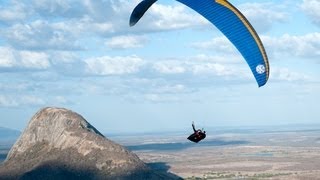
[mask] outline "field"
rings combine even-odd
[[[286,130],[262,130],[249,129],[236,132],[239,130],[230,130],[226,132],[222,131],[208,136],[204,141],[197,144],[189,142],[185,139],[187,135],[174,134],[170,139],[167,135],[152,135],[140,137],[114,137],[114,139],[126,146],[137,154],[144,161],[150,164],[150,166],[163,173],[167,172],[186,179],[291,179],[319,179],[320,175],[320,130],[314,129],[301,130],[297,129]]]
[[[117,135],[107,136],[107,137],[125,146],[136,154],[152,168],[161,173],[169,174],[173,177],[188,179],[291,179],[319,179],[320,175],[320,128],[315,127],[309,128],[289,128],[275,129],[271,128],[267,129],[240,129],[208,130],[208,135],[205,140],[197,144],[189,142],[186,138],[189,132],[179,133]],[[10,143],[2,143],[0,146],[0,161],[4,160],[10,148]]]

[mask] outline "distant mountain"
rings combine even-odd
[[[106,138],[80,115],[67,109],[57,108],[44,108],[33,116],[27,127],[12,148],[9,153],[6,160],[0,168],[0,177],[7,179],[33,179],[31,180],[42,179],[133,179],[173,179],[162,174],[159,174],[154,171],[143,162],[136,155],[120,145]]]
[[[1,127],[0,128],[0,142],[7,141],[14,141],[18,138],[21,133],[20,131],[7,128]]]

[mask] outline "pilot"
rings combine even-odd
[[[193,142],[197,143],[202,140],[206,137],[206,131],[203,131],[199,129],[197,130],[195,129],[194,122],[192,122],[192,127],[194,131],[194,133],[190,135],[187,139],[188,139]]]

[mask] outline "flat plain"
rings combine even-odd
[[[286,128],[277,130],[269,129],[270,130],[253,129],[231,130],[217,132],[210,134],[210,130],[205,140],[197,144],[186,141],[187,134],[173,134],[169,137],[168,134],[158,135],[148,135],[121,137],[114,137],[115,140],[126,146],[137,154],[141,159],[160,172],[167,172],[186,179],[291,179],[320,179],[320,129],[312,129]]]
[[[156,170],[160,173],[170,174],[174,177],[186,179],[288,179],[292,180],[297,179],[320,179],[320,126],[313,126],[308,128],[302,128],[298,127],[258,129],[254,128],[230,129],[217,129],[207,130],[207,138],[203,141],[196,143],[188,142],[187,138],[190,132],[140,134],[116,135],[106,135],[106,137],[126,147],[135,153],[152,168]],[[1,142],[0,147],[0,161],[4,160],[13,142]]]

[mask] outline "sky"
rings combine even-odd
[[[23,130],[33,115],[44,106],[63,107],[79,113],[100,131],[116,133],[137,132],[172,131],[191,128],[192,120],[200,127],[243,126],[259,126],[297,124],[319,124],[320,114],[318,102],[320,98],[320,0],[230,0],[249,20],[260,36],[269,58],[270,68],[270,78],[265,86],[258,88],[250,69],[241,55],[225,37],[211,24],[197,13],[174,0],[159,0],[134,27],[129,27],[129,18],[133,8],[141,1],[137,0],[0,0],[0,126],[19,130]]]

